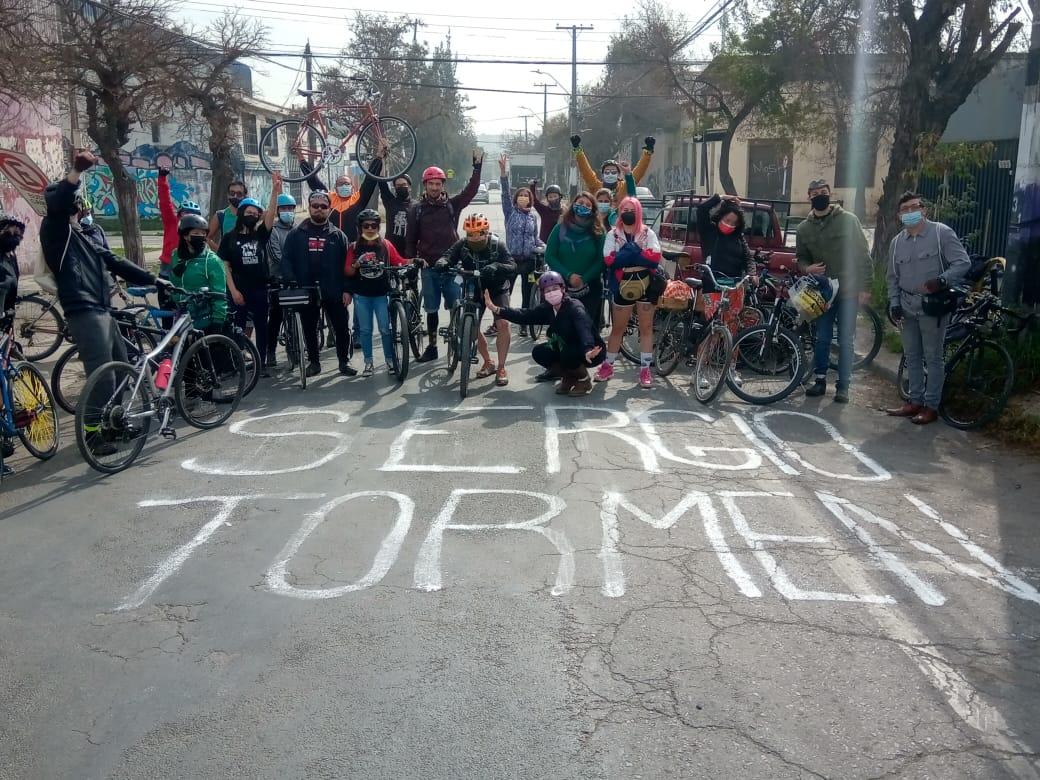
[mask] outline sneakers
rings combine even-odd
[[[371,363],[365,363],[361,376],[363,378],[371,378],[374,374],[374,365]]]
[[[339,373],[345,376],[356,376],[358,373],[357,369],[356,369],[351,366],[346,362],[340,362],[339,367]]]
[[[599,367],[594,378],[596,382],[601,382],[608,381],[614,376],[614,366],[608,362],[603,362]]]
[[[415,361],[420,363],[429,362],[439,358],[437,346],[430,344],[424,351],[420,357]]]
[[[561,372],[558,365],[546,369],[541,373],[537,375],[534,379],[535,382],[539,383],[551,381],[561,378]]]
[[[642,389],[652,389],[653,381],[651,370],[649,366],[643,366],[640,368],[639,379],[639,384]]]
[[[268,353],[266,361],[266,365],[269,367],[276,367],[277,365],[276,353],[272,351]]]
[[[825,379],[817,378],[812,386],[811,386],[805,391],[806,397],[819,397],[825,395],[827,385]]]
[[[15,470],[4,463],[0,468],[0,478],[3,478],[12,476],[15,474]]]
[[[312,377],[317,375],[321,373],[321,367],[319,363],[315,361],[311,361],[308,365],[305,373],[307,377]]]
[[[571,397],[580,397],[591,393],[593,386],[592,379],[586,369],[582,368],[577,375],[576,380],[570,389],[568,395]]]
[[[838,384],[836,387],[834,398],[834,402],[839,403],[848,403],[850,398],[849,390],[848,386]]]

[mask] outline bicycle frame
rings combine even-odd
[[[329,137],[329,125],[325,118],[327,112],[338,110],[361,113],[361,118],[351,126],[347,135],[337,145],[326,145],[323,151],[325,156],[329,156],[327,149],[335,149],[337,154],[342,155],[350,141],[357,137],[368,125],[374,122],[378,138],[382,141],[382,129],[378,121],[379,117],[370,102],[341,104],[327,103],[314,105],[306,114],[306,122],[318,130],[325,139]],[[301,125],[299,133],[293,142],[292,147],[295,153],[302,158],[315,159],[322,156],[309,147],[306,137],[307,130],[305,125]]]
[[[171,379],[161,393],[156,386],[152,372],[147,369],[150,363],[155,363],[167,349],[175,338],[179,336],[186,336],[194,332],[190,315],[184,314],[179,317],[171,329],[157,346],[150,352],[140,357],[134,366],[137,373],[137,378],[132,389],[135,396],[147,377],[151,397],[159,399],[168,399],[173,391],[175,383],[172,379],[179,365],[181,356],[188,340],[181,337],[174,349],[171,359],[172,363]],[[136,416],[154,416],[155,411],[151,410],[145,415]]]
[[[0,340],[0,399],[3,405],[3,414],[0,418],[0,434],[6,437],[13,437],[18,434],[14,424],[13,399],[8,374],[11,368],[10,352],[13,344],[13,340],[8,332],[3,334],[2,340]]]

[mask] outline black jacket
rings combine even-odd
[[[381,199],[386,215],[385,235],[387,240],[391,242],[402,257],[406,257],[408,211],[417,202],[409,198],[398,198],[386,182],[379,182],[379,188]]]
[[[434,202],[424,195],[409,208],[405,251],[404,256],[410,259],[421,258],[431,263],[443,256],[458,239],[458,222],[463,209],[470,204],[479,188],[482,164],[474,165],[470,179],[463,191],[450,198],[445,192]]]
[[[550,341],[554,336],[568,346],[587,352],[595,346],[605,347],[604,342],[594,326],[586,309],[579,301],[566,295],[557,312],[550,304],[544,301],[536,307],[529,309],[502,308],[496,316],[520,325],[547,324]]]
[[[378,182],[373,176],[365,176],[359,192],[359,197],[352,205],[341,211],[336,209],[330,212],[330,222],[344,232],[350,242],[357,241],[357,215],[368,206],[376,190]],[[312,190],[320,190],[329,191],[316,172],[309,174],[307,181]],[[382,171],[383,160],[375,157],[370,163],[369,168],[370,172],[377,175]],[[301,161],[300,165],[302,173],[309,173],[310,165],[305,161]]]
[[[349,243],[345,234],[328,221],[320,225],[314,224],[310,219],[306,219],[290,231],[285,240],[282,251],[282,275],[284,283],[305,286],[320,285],[322,300],[340,300],[345,289],[344,267]]]
[[[0,256],[0,318],[7,309],[13,309],[17,293],[19,274],[17,259],[15,252],[11,251]]]
[[[719,230],[716,222],[711,219],[711,211],[721,203],[721,197],[717,194],[696,206],[698,227],[704,258],[711,257],[710,265],[714,273],[721,274],[738,279],[749,273],[754,273],[756,267],[749,247],[743,234],[736,232],[724,236]]]
[[[156,277],[151,273],[99,246],[70,225],[69,217],[76,212],[74,200],[78,187],[63,179],[48,186],[45,192],[47,212],[41,223],[40,239],[45,261],[56,278],[59,300],[65,314],[87,310],[108,311],[110,304],[110,279],[106,270],[135,284],[150,285],[155,283]]]
[[[504,242],[496,234],[491,234],[487,244],[482,250],[474,251],[467,244],[466,239],[461,239],[451,246],[444,258],[451,267],[458,267],[472,271],[480,271],[483,286],[493,293],[508,292],[511,287],[511,282],[517,271],[517,265],[508,253]]]

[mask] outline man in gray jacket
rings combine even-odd
[[[960,283],[972,265],[967,253],[955,232],[945,224],[928,220],[922,196],[907,191],[899,199],[898,214],[904,228],[891,242],[888,261],[887,284],[890,311],[894,320],[900,324],[909,380],[909,401],[901,407],[888,410],[889,415],[910,418],[913,423],[921,425],[936,422],[942,394],[945,368],[944,353],[944,338],[951,315],[939,317],[925,315],[923,308],[923,296],[945,290]]]

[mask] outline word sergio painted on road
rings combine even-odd
[[[1040,605],[1040,593],[914,494],[904,493],[905,507],[973,559],[968,564],[933,544],[914,537],[900,525],[830,490],[817,490],[814,484],[805,497],[783,490],[684,490],[675,505],[658,517],[617,489],[603,489],[598,497],[599,549],[596,555],[603,597],[618,598],[626,592],[620,518],[627,515],[655,529],[670,530],[687,514],[699,517],[708,547],[737,592],[748,598],[762,598],[763,590],[740,557],[757,561],[770,585],[785,599],[835,601],[882,605],[896,604],[893,595],[872,592],[861,577],[848,592],[802,588],[767,545],[834,550],[838,543],[830,536],[765,533],[754,529],[746,516],[750,502],[764,518],[788,517],[809,500],[847,531],[849,538],[862,545],[874,568],[886,571],[925,604],[940,607],[948,599],[915,565],[892,550],[898,544],[912,550],[951,575],[968,578]],[[693,468],[735,479],[739,472],[754,472],[769,464],[787,479],[807,476],[842,483],[884,483],[893,480],[891,473],[844,438],[833,425],[814,415],[790,411],[763,411],[748,419],[733,413],[718,417],[690,410],[650,409],[631,413],[601,406],[544,406],[544,470],[549,475],[561,473],[561,446],[570,439],[587,443],[597,436],[609,437],[637,456],[639,473],[657,475],[670,464],[687,475]],[[308,514],[265,572],[265,588],[272,593],[302,599],[329,599],[364,590],[380,583],[397,561],[417,511],[413,498],[393,490],[359,490],[332,498]],[[573,518],[562,495],[508,488],[453,488],[433,519],[418,550],[413,572],[413,588],[423,592],[443,589],[442,552],[447,535],[527,532],[538,535],[555,550],[558,559],[552,594],[560,597],[575,587],[576,553],[561,521]],[[367,572],[355,581],[334,587],[308,588],[293,585],[290,565],[310,536],[336,513],[347,513],[352,502],[369,519],[376,504],[385,503],[394,516]],[[351,434],[335,428],[352,420],[347,411],[311,410],[267,415],[237,421],[228,429],[233,436],[276,442],[299,437],[328,438],[329,448],[306,464],[264,470],[241,463],[210,464],[196,458],[184,461],[181,468],[204,475],[266,478],[318,469],[351,452]],[[379,472],[423,474],[497,474],[497,482],[526,470],[516,464],[472,465],[415,462],[411,452],[424,437],[443,437],[448,446],[459,432],[431,424],[436,415],[503,421],[502,414],[531,418],[534,406],[418,407],[392,443]],[[194,537],[170,554],[118,609],[140,607],[234,516],[235,512],[250,502],[312,502],[329,498],[323,493],[257,493],[143,500],[140,507],[166,507],[213,503],[218,511]],[[773,430],[782,418],[795,419],[803,429],[811,427],[828,452],[826,469]],[[696,420],[684,427],[688,436],[710,441],[712,432],[743,446],[685,445],[681,456],[668,447],[656,419]],[[491,498],[514,516],[533,504],[539,507],[533,517],[497,522],[464,523],[467,505]],[[324,422],[315,429],[263,431],[264,424],[280,424],[291,418]],[[731,549],[720,514],[745,544]],[[842,458],[855,466],[852,471],[838,471]],[[484,449],[501,456],[507,448],[496,446]],[[486,520],[487,510],[469,510]],[[299,454],[304,447],[277,450]],[[506,442],[504,435],[488,441]],[[578,449],[575,457],[590,457]]]

